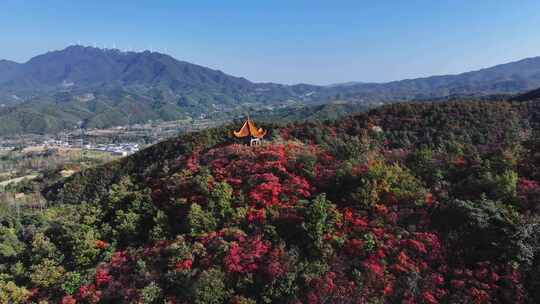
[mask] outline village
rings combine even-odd
[[[67,130],[53,134],[22,134],[0,137],[0,203],[6,203],[13,206],[24,205],[30,207],[41,207],[42,198],[37,190],[32,189],[45,175],[50,176],[52,171],[59,177],[67,177],[82,169],[105,163],[119,158],[128,156],[148,146],[186,132],[196,131],[223,124],[227,120],[200,118],[164,122],[160,121],[105,128],[90,128],[84,129],[78,128]]]

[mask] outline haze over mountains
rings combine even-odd
[[[50,52],[34,57],[24,64],[5,60],[0,61],[0,134],[12,134],[22,132],[50,132],[72,127],[82,120],[87,127],[104,127],[158,119],[171,120],[208,114],[244,111],[246,107],[258,108],[304,104],[309,105],[338,100],[364,104],[399,101],[436,99],[451,96],[481,96],[497,94],[517,94],[540,87],[540,57],[530,58],[485,69],[456,75],[437,76],[384,83],[360,83],[354,82],[329,86],[320,86],[303,84],[289,85],[270,83],[254,83],[244,78],[232,76],[220,71],[178,60],[168,55],[154,52],[129,52],[80,46],[70,46],[63,50]]]
[[[140,52],[122,52],[118,50],[102,49],[79,46],[70,46],[63,50],[50,52],[37,56],[22,64],[6,61],[0,66],[0,85],[3,91],[21,92],[71,90],[110,87],[122,87],[141,92],[154,88],[172,92],[181,91],[186,93],[201,90],[210,94],[219,93],[231,95],[244,93],[264,95],[265,91],[280,91],[288,86],[268,84],[255,84],[243,78],[231,76],[222,72],[175,59],[167,55],[150,51]]]

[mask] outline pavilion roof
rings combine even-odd
[[[256,127],[253,121],[248,118],[244,123],[242,127],[237,131],[233,131],[234,136],[238,138],[241,138],[249,136],[256,138],[260,138],[264,137],[267,133],[267,131]]]

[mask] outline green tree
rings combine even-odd
[[[505,204],[484,198],[474,201],[455,200],[449,203],[436,214],[433,221],[448,239],[458,252],[464,252],[458,257],[471,264],[486,260],[502,262],[527,260],[530,254],[526,248],[526,234],[518,214]]]
[[[193,302],[197,304],[218,304],[225,303],[230,293],[225,284],[225,274],[220,270],[216,268],[213,268],[208,270],[203,271],[195,283],[193,289]]]
[[[42,288],[50,288],[59,287],[65,278],[65,272],[64,268],[55,261],[50,259],[44,259],[38,264],[32,265],[30,269],[31,273],[30,277],[33,284]]]
[[[65,281],[62,285],[62,290],[68,294],[74,294],[82,284],[83,283],[83,279],[79,272],[68,272],[65,277]]]
[[[157,283],[152,281],[148,285],[143,288],[141,292],[143,303],[146,304],[160,303],[160,301],[162,298],[162,290]]]
[[[31,258],[34,264],[44,259],[52,259],[61,262],[62,258],[61,254],[56,247],[54,243],[52,243],[48,237],[42,232],[37,232],[34,236],[32,241],[31,254]]]
[[[190,208],[190,210],[187,217],[187,221],[189,226],[190,233],[194,236],[198,236],[199,235],[215,229],[217,225],[214,217],[212,213],[203,210],[201,206],[195,203],[193,203]]]
[[[352,195],[354,200],[365,206],[370,206],[379,203],[383,200],[385,194],[392,194],[398,200],[405,200],[419,204],[423,203],[424,198],[426,191],[421,183],[407,168],[397,164],[388,164],[382,161],[375,161],[369,168],[367,172],[361,176],[359,186]]]
[[[140,189],[133,183],[129,177],[123,177],[119,183],[112,186],[108,196],[108,204],[104,206],[105,218],[112,216],[112,237],[122,246],[138,244],[143,244],[149,239],[153,230],[158,210],[152,201],[149,190],[145,188]]]
[[[0,263],[4,263],[10,261],[11,261],[23,252],[25,248],[24,243],[19,240],[17,236],[15,228],[9,228],[0,226]]]
[[[302,226],[309,241],[308,246],[310,251],[316,255],[320,255],[324,248],[325,243],[323,239],[324,235],[334,229],[334,226],[339,216],[336,210],[336,206],[326,199],[326,194],[320,194],[312,201],[305,201],[303,205],[304,207],[304,220]]]
[[[7,282],[0,280],[0,303],[5,304],[10,304],[27,303],[27,300],[31,293],[26,289],[22,287],[17,286],[14,282],[9,281]]]

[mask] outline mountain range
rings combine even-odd
[[[220,71],[176,59],[168,55],[155,52],[124,52],[116,50],[87,47],[77,45],[39,55],[24,63],[5,60],[0,61],[0,134],[12,134],[26,132],[51,132],[73,127],[81,121],[87,127],[102,127],[155,120],[171,120],[217,113],[243,113],[247,107],[256,109],[319,104],[335,101],[344,101],[364,105],[413,100],[434,100],[451,96],[479,96],[522,93],[540,87],[540,57],[530,58],[485,69],[456,75],[437,76],[384,83],[351,82],[328,86],[322,86],[305,84],[287,85],[272,83],[255,83],[241,77],[232,76]]]

